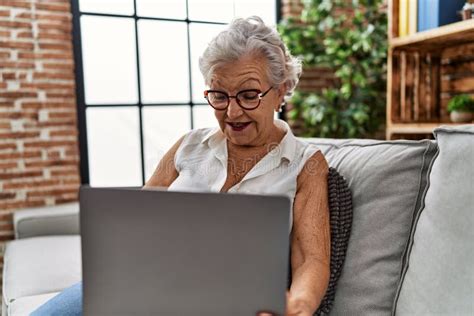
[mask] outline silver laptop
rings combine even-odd
[[[283,315],[285,310],[285,297],[288,270],[290,201],[288,197],[232,194],[177,192],[132,188],[91,188],[83,185],[80,190],[80,211],[82,246],[84,315],[254,315],[261,310]]]

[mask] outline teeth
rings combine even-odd
[[[246,125],[246,123],[232,123],[232,125],[236,127],[240,127]]]

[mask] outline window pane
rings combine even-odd
[[[133,0],[80,0],[79,3],[80,7],[80,11],[85,12],[103,13],[110,14],[133,15],[134,11],[133,4]]]
[[[87,104],[115,104],[134,103],[138,102],[137,84],[135,38],[134,29],[134,20],[131,18],[121,18],[86,16],[81,16],[81,23],[82,49],[83,60],[85,95],[85,100]]]
[[[188,0],[189,19],[194,20],[202,21],[225,22],[230,22],[234,15],[234,7],[233,0]]]
[[[235,16],[245,18],[254,15],[256,15],[262,18],[266,24],[274,26],[276,23],[276,0],[261,0],[257,1],[253,0],[235,0]]]
[[[194,106],[193,107],[193,128],[195,129],[202,128],[215,127],[219,126],[216,118],[214,114],[214,110],[208,105],[196,105]]]
[[[190,107],[186,106],[148,106],[143,108],[143,120],[144,142],[145,176],[146,181],[150,178],[161,158],[180,137],[190,130]]]
[[[186,0],[137,0],[137,12],[139,16],[154,17],[165,18],[182,19],[186,18]]]
[[[191,65],[193,89],[193,102],[198,103],[202,103],[206,102],[203,96],[203,92],[206,88],[202,75],[199,69],[199,58],[203,53],[205,49],[209,43],[218,33],[227,27],[224,25],[217,25],[197,23],[190,23],[191,61]]]
[[[180,22],[139,20],[138,24],[139,36],[139,46],[142,102],[145,103],[189,102],[189,82],[188,59],[187,37],[186,22]]]
[[[138,107],[132,107],[116,108],[111,107],[109,108],[86,108],[87,136],[89,156],[89,168],[90,182],[91,186],[138,186],[142,185],[141,172],[139,126],[138,111]]]

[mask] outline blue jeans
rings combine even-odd
[[[52,298],[29,315],[31,316],[78,316],[82,315],[82,282],[80,282],[64,290],[60,293]]]

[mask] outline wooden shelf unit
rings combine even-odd
[[[416,33],[415,34],[401,37],[395,37],[390,39],[390,47],[393,49],[411,49],[415,50],[424,49],[434,50],[438,49],[442,49],[449,46],[459,45],[465,43],[470,43],[474,42],[474,19],[462,21],[439,27],[438,28]]]
[[[436,127],[443,126],[455,126],[459,124],[451,123],[441,123],[443,124],[435,123],[406,123],[404,124],[396,123],[391,125],[392,133],[397,134],[430,134]]]
[[[398,6],[399,0],[389,0],[389,43],[387,72],[387,111],[386,138],[391,139],[410,134],[412,138],[418,134],[422,139],[431,133],[433,129],[440,125],[457,125],[450,122],[447,110],[447,103],[452,96],[462,93],[468,93],[474,97],[474,19],[458,22],[406,36],[398,37]]]

